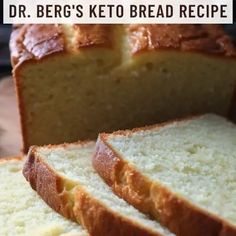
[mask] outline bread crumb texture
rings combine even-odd
[[[75,223],[65,219],[48,207],[29,186],[22,174],[22,161],[13,160],[0,163],[0,184],[1,188],[0,195],[0,235],[3,236],[66,236],[87,236],[88,234],[80,226]]]
[[[199,118],[186,121],[173,123],[162,127],[158,127],[148,130],[129,133],[125,135],[112,135],[108,136],[108,141],[121,156],[143,174],[151,178],[152,181],[160,183],[167,187],[173,192],[178,194],[197,206],[207,211],[227,220],[235,225],[236,223],[236,206],[235,202],[236,196],[236,126],[225,119],[214,115],[206,115]]]
[[[200,114],[208,112],[226,116],[230,109],[235,86],[235,48],[230,37],[224,32],[220,26],[190,25],[135,25],[127,26],[115,25],[111,26],[103,25],[26,25],[13,31],[11,43],[12,61],[18,61],[14,67],[13,72],[18,91],[25,152],[31,145],[56,144],[81,140],[96,139],[99,132],[111,132],[118,129],[138,127],[192,114]]]
[[[163,234],[161,235],[170,236],[174,235],[165,228],[161,226],[157,221],[151,220],[145,215],[141,213],[122,199],[116,196],[112,191],[103,181],[100,177],[95,171],[92,166],[91,160],[94,150],[94,142],[91,143],[81,146],[71,144],[66,146],[60,146],[53,148],[42,147],[37,149],[36,157],[37,156],[41,157],[39,158],[44,158],[51,168],[52,166],[58,174],[63,176],[71,181],[75,183],[74,190],[75,191],[77,187],[82,188],[88,193],[101,203],[116,215],[120,216],[124,219],[139,225],[144,228],[145,228],[158,235]]]

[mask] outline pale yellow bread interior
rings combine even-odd
[[[114,46],[110,47],[92,47],[75,51],[75,38],[71,25],[65,25],[62,29],[66,37],[67,53],[61,53],[49,56],[37,61],[29,61],[22,65],[16,76],[20,83],[21,109],[24,118],[23,123],[24,139],[27,147],[33,144],[43,144],[68,142],[83,139],[96,138],[99,132],[135,127],[159,122],[165,120],[192,114],[211,112],[223,115],[228,115],[232,99],[235,82],[235,69],[236,63],[234,59],[230,59],[223,56],[216,56],[205,53],[192,52],[170,49],[146,51],[133,54],[127,36],[122,28],[117,27]]]
[[[1,187],[0,196],[0,235],[3,236],[88,236],[87,232],[80,227],[79,225],[64,218],[54,211],[41,200],[37,193],[32,190],[22,174],[23,160],[6,160],[0,162],[0,189]]]
[[[147,216],[141,213],[122,199],[116,196],[95,171],[92,166],[91,159],[94,149],[95,142],[91,142],[82,145],[78,144],[66,144],[65,146],[43,147],[38,147],[35,151],[35,156],[48,165],[60,176],[64,178],[64,182],[70,183],[68,188],[71,189],[71,196],[73,195],[73,193],[84,191],[83,195],[87,195],[99,203],[116,217],[120,217],[120,221],[127,222],[134,227],[140,227],[144,229],[145,235],[155,235],[172,236],[174,235],[169,230],[162,226],[157,222],[148,218]],[[88,210],[91,215],[95,214],[93,205]],[[100,219],[98,214],[97,221],[105,223],[102,218]],[[69,197],[72,199],[77,199],[74,197]],[[76,206],[76,201],[72,204]],[[118,235],[118,231],[114,233]],[[114,226],[110,225],[111,229]]]
[[[108,135],[106,141],[122,159],[152,181],[166,187],[174,194],[186,200],[195,207],[199,208],[236,226],[236,203],[235,205],[236,194],[236,126],[232,123],[221,117],[209,114],[180,122],[175,122],[165,125],[137,131],[122,134]]]

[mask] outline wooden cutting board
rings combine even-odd
[[[21,136],[18,111],[16,99],[14,88],[13,80],[12,79],[8,77],[0,80],[0,157],[12,156],[21,154],[20,153],[21,146]]]

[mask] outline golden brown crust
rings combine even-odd
[[[92,25],[78,25],[78,24],[73,26],[76,32],[77,32],[76,39],[76,47],[77,49],[89,47],[111,47],[113,44],[113,37],[114,39],[113,31],[113,27],[110,25],[100,25],[96,24]]]
[[[22,156],[11,156],[7,157],[1,157],[0,159],[0,163],[8,162],[9,161],[20,161],[24,159],[24,157]]]
[[[23,141],[23,152],[26,153],[29,147],[29,140],[27,136],[27,131],[25,109],[23,104],[21,80],[21,68],[28,63],[34,63],[43,60],[47,57],[58,56],[62,56],[66,53],[72,53],[72,51],[78,51],[81,49],[107,47],[112,48],[114,45],[116,26],[106,25],[76,25],[72,26],[72,35],[67,35],[65,28],[61,25],[14,25],[11,37],[10,44],[13,69],[13,74],[15,81],[21,122],[21,126]],[[128,32],[126,32],[130,45],[132,56],[142,52],[171,49],[181,51],[192,51],[201,52],[210,55],[219,55],[231,58],[235,56],[235,47],[230,36],[225,33],[221,26],[213,25],[124,25]],[[71,44],[73,47],[67,46]],[[68,39],[70,36],[72,39]]]
[[[217,55],[234,56],[236,55],[235,46],[230,36],[226,34],[222,27],[218,25],[156,25],[124,25],[123,27],[127,28],[127,35],[132,53],[136,54],[140,52],[161,49],[176,49],[184,51],[194,51]],[[10,43],[12,62],[14,67],[19,66],[22,62],[30,60],[40,60],[47,56],[60,52],[66,52],[67,40],[66,35],[61,25],[47,25],[41,24],[35,25],[30,24],[28,25],[14,25],[12,33]],[[98,25],[72,25],[75,42],[74,48],[78,50],[82,48],[95,47],[111,47],[114,42],[114,31],[116,30],[116,26],[106,25]]]
[[[41,158],[36,153],[37,146],[31,148],[23,170],[23,174],[30,183],[31,187],[38,193],[47,204],[59,213],[64,216],[83,225],[89,232],[93,236],[100,236],[104,235],[115,236],[128,236],[126,235],[135,236],[162,236],[162,234],[157,234],[150,231],[124,217],[113,212],[91,195],[81,186],[76,183],[74,188],[66,190],[66,186],[65,183],[67,180],[58,174]],[[70,144],[65,144],[61,145],[49,145],[48,148],[52,148],[56,146],[60,146],[65,147]],[[70,199],[74,199],[72,204]],[[81,144],[84,145],[85,141]]]
[[[128,236],[126,235],[135,236],[161,236],[163,234],[156,234],[141,227],[119,215],[116,215],[108,209],[100,202],[95,199],[85,191],[81,188],[77,188],[75,196],[75,204],[74,209],[75,215],[78,221],[88,230],[91,235],[98,236],[104,235],[115,236]]]
[[[148,125],[141,127],[139,127],[131,129],[119,130],[112,132],[112,135],[124,135],[126,136],[131,135],[135,132],[139,131],[143,131],[147,130],[160,128],[167,125],[172,124],[176,122],[180,122],[189,121],[189,120],[199,118],[205,115],[206,114],[196,114],[194,115],[190,115],[183,118],[182,117],[180,118],[172,119],[158,124]],[[99,137],[103,136],[105,140],[108,134],[106,133],[101,133],[100,132]]]
[[[75,217],[69,200],[69,195],[67,191],[64,187],[64,183],[63,179],[58,176],[51,168],[38,157],[36,156],[35,151],[37,147],[33,146],[29,151],[29,153],[23,169],[23,174],[32,187],[42,198],[49,206],[62,215],[67,218],[75,221]]]
[[[29,148],[28,139],[26,129],[27,129],[25,119],[26,119],[24,105],[23,106],[23,101],[22,94],[23,92],[21,84],[21,80],[19,76],[18,77],[16,70],[15,73],[13,76],[15,87],[17,99],[18,111],[19,111],[20,125],[22,137],[22,152],[26,155]],[[13,58],[12,60],[14,60]]]
[[[185,199],[174,193],[169,189],[157,182],[152,181],[126,162],[106,141],[107,137],[107,134],[101,134],[97,142],[95,153],[93,159],[93,165],[98,173],[113,190],[117,195],[123,198],[132,205],[144,213],[149,214],[159,221],[177,235],[186,236],[197,236],[201,235],[208,236],[216,235],[221,236],[236,236],[236,227],[220,218],[205,211],[193,205]],[[122,135],[128,135],[131,131],[124,131]]]
[[[114,37],[112,27],[107,25],[73,25],[74,31],[75,44],[72,49],[68,46],[67,37],[65,31],[61,25],[46,25],[42,24],[34,25],[28,24],[26,25],[14,25],[13,28],[10,41],[11,56],[11,60],[13,68],[13,75],[15,82],[16,91],[17,91],[18,108],[20,115],[23,146],[22,151],[27,154],[29,147],[29,141],[27,135],[27,129],[25,119],[25,109],[23,104],[21,80],[21,68],[28,63],[34,63],[42,60],[48,57],[63,55],[70,51],[84,49],[94,47],[112,47]]]
[[[24,62],[30,60],[39,60],[49,55],[64,51],[65,49],[65,43],[63,33],[60,25],[46,25],[38,24],[36,25],[28,24],[26,25],[17,25],[13,26],[13,29],[10,41],[11,56],[12,62],[14,69],[16,68]]]
[[[232,56],[236,55],[235,47],[232,40],[230,36],[226,34],[222,27],[218,25],[163,25],[156,24],[152,25],[130,25],[128,28],[129,40],[131,49],[133,54],[145,51],[149,51],[161,49],[174,49],[182,51],[193,51],[216,55]]]
[[[13,28],[10,41],[11,56],[12,64],[15,71],[23,62],[30,61],[35,61],[40,60],[48,56],[63,52],[67,52],[70,48],[68,46],[70,39],[68,39],[65,31],[62,25],[42,24],[28,24],[26,25],[14,25]],[[79,50],[84,48],[99,47],[109,47],[113,46],[113,42],[114,38],[112,26],[108,25],[73,25],[72,28],[73,35],[70,35],[71,38],[72,36],[73,50]]]
[[[64,37],[61,26],[55,25],[34,25],[28,24],[26,25],[14,25],[10,40],[11,58],[12,63],[13,67],[13,76],[15,81],[15,85],[17,93],[18,102],[18,106],[20,114],[21,124],[21,128],[23,140],[23,153],[27,153],[29,147],[26,129],[25,120],[25,114],[24,107],[22,104],[22,90],[20,74],[20,67],[26,63],[31,63],[44,58],[50,55],[56,55],[59,53],[65,52],[65,42]]]

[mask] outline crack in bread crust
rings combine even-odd
[[[235,51],[235,47],[232,40],[230,36],[226,34],[221,26],[217,25],[160,25],[157,24],[153,25],[129,25],[129,33],[130,43],[132,50],[133,55],[142,51],[149,51],[159,49],[176,49],[182,51],[193,51],[219,55],[232,56],[236,55]]]
[[[15,25],[11,36],[10,45],[13,66],[17,67],[25,61],[30,60],[39,60],[49,55],[52,55],[59,52],[65,52],[70,40],[65,31],[65,27],[71,28],[74,39],[74,45],[73,50],[79,50],[83,48],[100,47],[112,47],[115,42],[114,37],[114,32],[118,30],[118,25],[113,26],[107,25],[39,25],[31,25]],[[221,26],[217,25],[157,25],[125,25],[123,33],[127,37],[132,55],[145,51],[150,51],[160,49],[176,49],[182,51],[194,51],[208,54],[228,56],[229,57],[236,56],[235,46],[231,37],[225,32]]]
[[[56,53],[65,51],[65,46],[64,37],[62,32],[62,28],[58,25],[34,25],[29,24],[25,25],[14,25],[10,41],[10,46],[12,57],[12,63],[15,69],[25,62],[29,60],[39,60],[45,57]]]
[[[232,40],[220,26],[200,25],[85,25],[14,25],[10,43],[12,64],[21,122],[23,142],[23,152],[27,152],[30,145],[53,143],[55,141],[39,142],[32,142],[31,125],[43,115],[37,116],[28,105],[28,101],[35,100],[36,104],[38,98],[33,94],[39,80],[45,77],[40,84],[52,83],[56,85],[47,90],[53,91],[60,87],[54,79],[65,73],[64,77],[78,78],[77,85],[88,75],[88,83],[94,79],[98,80],[104,77],[108,86],[112,85],[115,90],[125,84],[128,90],[132,86],[140,86],[139,82],[144,84],[154,83],[159,90],[159,85],[163,84],[167,95],[173,90],[178,98],[179,91],[166,85],[171,77],[183,80],[178,84],[186,86],[186,80],[177,72],[183,70],[183,76],[186,72],[182,69],[175,69],[175,63],[184,64],[171,55],[165,59],[159,60],[166,51],[170,53],[186,52],[185,56],[190,52],[196,52],[196,56],[206,56],[207,60],[205,64],[209,63],[208,56],[226,63],[233,63],[235,58],[235,47]],[[141,117],[140,121],[133,118],[131,114],[120,127],[111,124],[111,130],[144,125],[143,119],[148,124],[160,122],[153,116],[154,112],[147,109],[143,114],[136,111],[135,117]],[[208,89],[215,85],[203,85],[210,97],[206,103],[209,108],[205,112],[217,112],[212,98],[214,91],[218,91],[219,88]],[[79,128],[76,137],[82,139],[95,138],[98,128],[87,127],[84,134],[79,137],[80,132]],[[87,109],[92,105],[102,107],[115,113],[118,106],[113,104],[101,105],[99,99],[93,99],[97,102],[88,102]],[[178,115],[185,115],[187,109],[194,114],[199,114],[201,105],[196,102],[195,112],[183,105],[183,111],[179,111]],[[226,94],[231,94],[230,89],[222,89],[220,85],[219,96],[221,103],[226,102]],[[205,77],[206,69],[197,66],[192,72],[200,77],[203,72]],[[167,112],[167,108],[160,105],[160,115],[163,111],[164,120],[169,118],[171,112]],[[101,122],[95,126],[100,128],[99,132],[108,131],[109,125],[102,125],[107,122]],[[229,68],[224,65],[219,71],[219,79],[216,75],[216,81],[224,77],[224,69],[221,76],[222,68]],[[166,96],[166,103],[175,108],[175,102]],[[60,73],[61,67],[56,65],[56,61],[69,68]],[[93,71],[93,66],[100,72],[95,74],[87,75],[89,71]],[[59,143],[66,141],[75,141],[76,139],[67,138],[54,143]],[[226,115],[225,108],[229,104],[225,104],[219,114]],[[154,99],[161,101],[156,94],[152,99],[147,96],[150,100],[149,105]],[[140,72],[143,79],[139,79],[133,84]],[[154,94],[146,85],[147,94]],[[76,72],[82,61],[80,73]],[[92,91],[94,86],[86,84],[86,89],[91,86]],[[139,102],[140,95],[133,101]],[[180,102],[190,99],[184,99],[180,96]],[[148,60],[154,60],[158,65],[154,64]],[[232,79],[231,70],[227,71]],[[185,60],[191,59],[191,53]],[[186,78],[189,77],[187,68]],[[99,94],[99,90],[92,93]],[[32,96],[27,93],[33,91]],[[205,97],[205,93],[198,97]],[[92,137],[92,130],[96,133]],[[83,103],[74,103],[78,106]],[[127,109],[124,103],[123,110]],[[33,74],[36,67],[37,73]],[[133,119],[137,124],[132,124]],[[70,133],[75,133],[71,128]],[[32,84],[28,86],[29,80]],[[131,99],[130,103],[135,104]],[[157,78],[156,82],[152,78]],[[140,71],[138,67],[140,62]],[[138,94],[140,90],[136,89]]]

